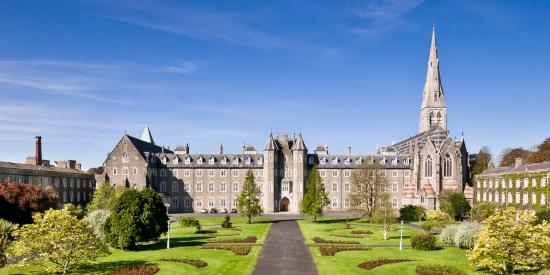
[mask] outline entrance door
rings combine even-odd
[[[283,212],[288,212],[290,209],[290,200],[289,202],[288,198],[284,198],[281,200],[280,207],[280,211]]]

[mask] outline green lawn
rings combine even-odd
[[[250,274],[255,266],[257,255],[271,225],[270,219],[258,218],[254,220],[255,224],[247,225],[244,218],[232,218],[235,227],[243,231],[229,230],[220,230],[220,224],[224,218],[200,218],[204,229],[218,229],[218,235],[224,235],[239,234],[235,236],[211,236],[194,234],[194,228],[180,228],[177,223],[172,223],[171,238],[171,249],[167,251],[165,235],[158,243],[146,245],[139,251],[122,251],[114,249],[110,255],[99,259],[89,267],[80,269],[78,273],[95,274],[107,274],[121,266],[143,263],[156,263],[160,269],[159,274]],[[204,249],[199,246],[209,239],[218,238],[240,238],[248,236],[258,236],[257,246],[253,246],[248,256],[236,256],[232,251]],[[0,269],[0,274],[36,274],[43,273],[44,268],[39,266],[33,266],[22,268],[13,265]],[[208,263],[207,267],[199,269],[185,264],[159,261],[163,258],[191,258],[200,259]]]
[[[432,251],[420,251],[412,249],[409,247],[402,251],[398,250],[400,232],[399,231],[399,224],[395,224],[388,240],[383,240],[382,228],[377,225],[369,224],[363,221],[350,221],[352,224],[352,229],[345,229],[345,225],[343,219],[333,218],[326,218],[315,224],[308,220],[300,220],[299,224],[306,242],[309,246],[320,275],[349,274],[415,274],[415,267],[420,264],[445,264],[452,265],[471,274],[483,274],[481,273],[476,273],[465,257],[465,251],[457,248],[448,248]],[[329,240],[335,240],[358,241],[362,244],[367,245],[387,245],[396,246],[393,248],[379,248],[375,247],[368,251],[352,251],[340,252],[333,256],[322,256],[318,247],[314,246],[313,238],[317,236]],[[374,260],[380,258],[402,258],[414,260],[415,261],[383,266],[368,271],[364,270],[358,267],[359,264],[367,260]],[[335,237],[330,233],[341,233],[348,234],[353,230],[368,230],[374,233],[368,237],[358,238]],[[404,226],[404,242],[405,246],[409,245],[410,236],[417,230]]]

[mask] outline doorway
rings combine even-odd
[[[290,211],[290,203],[289,199],[285,197],[285,198],[282,199],[280,205],[280,212],[286,212]]]

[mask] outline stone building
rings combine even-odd
[[[302,135],[269,135],[262,151],[258,151],[252,146],[244,146],[241,153],[225,153],[221,145],[218,153],[192,153],[188,144],[177,146],[174,151],[155,144],[147,126],[140,139],[125,134],[105,160],[105,176],[113,185],[140,188],[150,187],[162,193],[170,203],[172,212],[188,212],[211,208],[224,209],[236,208],[236,200],[249,168],[253,171],[256,181],[262,192],[261,202],[265,212],[299,212],[299,205],[304,195],[306,179],[313,166],[317,165],[330,200],[328,210],[345,211],[350,207],[350,194],[354,191],[351,185],[351,175],[354,170],[368,163],[380,165],[388,179],[387,191],[392,205],[396,209],[408,204],[422,205],[429,209],[439,208],[438,195],[442,189],[451,189],[470,194],[468,156],[464,138],[452,139],[447,130],[447,108],[439,70],[439,62],[434,31],[432,36],[425,87],[422,94],[418,134],[389,146],[382,146],[373,154],[352,154],[351,146],[345,154],[331,154],[326,146],[318,146],[313,152],[309,151]]]
[[[550,189],[548,185],[550,174],[550,162],[526,164],[521,158],[517,158],[514,166],[504,167],[493,167],[476,176],[475,191],[475,202],[491,202],[505,206],[510,205],[529,206],[533,207],[548,206],[550,203]]]
[[[0,162],[0,183],[7,183],[14,182],[40,185],[43,187],[52,187],[58,195],[59,199],[59,208],[65,203],[69,203],[85,205],[91,200],[95,186],[95,182],[94,175],[81,171],[81,165],[74,160],[64,160],[55,162],[55,166],[48,160],[42,159],[42,147],[41,136],[35,137],[35,156],[28,157],[25,163]]]

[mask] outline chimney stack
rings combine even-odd
[[[223,142],[222,144],[221,142],[220,147],[220,154],[223,154],[224,152]]]
[[[521,158],[516,158],[515,161],[515,167],[518,167],[523,165],[523,159]]]
[[[348,145],[348,154],[351,155],[352,153],[352,146],[350,145]]]
[[[41,136],[36,136],[35,139],[35,163],[37,166],[41,166],[42,164],[42,155],[41,140]]]

